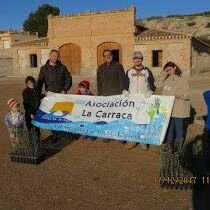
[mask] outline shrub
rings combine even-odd
[[[161,16],[152,16],[148,18],[146,19],[148,20],[161,19],[164,17]]]
[[[210,28],[210,22],[208,22],[205,27],[206,28]]]
[[[192,22],[188,22],[187,24],[189,27],[192,26],[196,25],[196,22],[194,21],[190,21]]]

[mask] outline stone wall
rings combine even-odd
[[[96,75],[97,63],[97,46],[103,43],[108,42],[116,42],[122,45],[122,63],[126,68],[130,67],[132,62],[132,58],[134,39],[135,25],[134,27],[135,19],[135,8],[128,8],[130,9],[106,12],[92,13],[92,12],[75,15],[56,17],[52,17],[48,19],[48,27],[49,47],[50,49],[55,48],[59,49],[62,45],[70,43],[76,44],[81,47],[81,75]]]
[[[203,72],[210,71],[210,46],[207,45],[195,39],[193,39],[192,42],[192,73],[194,74],[198,74]]]
[[[13,70],[13,58],[12,60],[13,54],[12,49],[0,49],[0,77],[4,76],[8,76],[11,75],[11,74]]]
[[[0,49],[0,58],[12,58],[13,54],[13,50],[11,49]]]
[[[11,48],[11,37],[10,32],[6,31],[2,33],[0,33],[0,49],[6,49],[7,47],[7,49]]]
[[[39,37],[36,35],[31,35],[27,33],[23,32],[17,32],[19,31],[14,32],[8,31],[4,31],[6,32],[0,33],[0,49],[7,49],[5,50],[12,48],[12,45],[15,43],[22,41],[27,41],[36,39]]]
[[[34,35],[19,33],[15,33],[17,34],[12,34],[11,38],[11,42],[12,44],[17,42],[24,41],[28,41],[33,40],[38,38],[38,35]]]
[[[12,58],[0,58],[0,77],[4,76],[8,76],[11,75],[11,74],[13,70],[13,62]]]
[[[14,47],[13,50],[17,53],[14,53],[13,60],[13,69],[14,69],[12,73],[13,76],[26,76],[28,75],[37,76],[42,65],[44,65],[49,56],[49,50],[47,47],[37,46],[29,46],[27,47]],[[30,64],[30,54],[37,54],[37,68],[32,68]]]
[[[158,75],[163,68],[164,65],[169,61],[175,62],[182,70],[184,75],[190,75],[191,63],[190,64],[191,58],[190,59],[191,51],[191,43],[190,39],[166,39],[164,40],[139,41],[134,45],[134,50],[138,50],[142,52],[144,56],[144,65],[151,69],[154,75]],[[152,67],[152,51],[154,50],[162,50],[162,66],[160,67]]]

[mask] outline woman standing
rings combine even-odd
[[[190,103],[189,84],[187,80],[182,76],[182,73],[180,69],[176,64],[172,62],[167,62],[164,67],[163,70],[155,83],[157,88],[160,89],[161,95],[170,96],[175,96],[175,100],[169,125],[165,140],[166,144],[170,146],[175,150],[182,146],[183,140],[185,138],[187,129],[187,125],[186,120],[190,115]]]

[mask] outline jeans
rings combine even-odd
[[[171,117],[169,124],[168,130],[166,136],[166,144],[173,145],[180,147],[182,145],[183,141],[183,139],[185,139],[186,134],[187,126],[185,118],[181,118]]]
[[[37,135],[39,139],[40,136],[40,129],[37,127],[33,125],[32,126],[32,122],[31,115],[30,115],[27,113],[25,113],[25,120],[26,126],[29,132],[30,131],[34,131]]]
[[[52,130],[51,129],[52,134],[57,135],[62,134],[60,133],[64,133],[62,131]]]

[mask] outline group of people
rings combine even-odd
[[[175,149],[180,147],[185,136],[186,130],[186,120],[190,115],[190,102],[189,85],[187,80],[185,80],[180,69],[175,63],[171,62],[166,63],[160,75],[155,80],[151,71],[143,65],[143,54],[139,51],[135,51],[133,54],[133,66],[125,72],[123,66],[114,60],[111,50],[108,49],[103,52],[104,63],[99,66],[97,72],[97,96],[108,96],[124,94],[124,97],[134,93],[143,95],[148,98],[158,90],[160,95],[175,96],[175,102],[173,108],[168,130],[165,140],[166,145]],[[49,59],[44,66],[41,67],[37,82],[32,76],[28,76],[25,80],[26,87],[22,93],[25,112],[25,117],[20,110],[20,104],[13,98],[9,99],[7,103],[10,109],[10,110],[5,117],[5,123],[9,131],[11,144],[14,152],[19,139],[17,130],[21,131],[25,120],[27,128],[30,132],[33,128],[38,136],[40,134],[40,130],[32,125],[31,121],[34,119],[35,114],[39,107],[41,98],[51,92],[66,94],[70,89],[72,85],[72,77],[65,65],[63,65],[59,59],[59,51],[55,50],[52,50],[49,55]],[[94,95],[90,90],[90,81],[84,80],[78,83],[78,90],[76,94],[83,95]],[[54,137],[51,142],[56,142],[61,134],[59,131],[52,131]],[[125,148],[129,149],[134,148],[137,144],[134,142],[126,142]],[[148,145],[141,144],[143,149],[148,149]],[[105,139],[104,142],[110,142],[111,139]]]
[[[122,92],[125,96],[129,94],[141,94],[145,96],[145,97],[149,97],[157,91],[159,95],[171,96],[175,96],[175,100],[169,125],[165,140],[166,145],[174,150],[178,149],[182,144],[186,134],[187,126],[187,120],[190,116],[190,103],[189,84],[187,80],[182,76],[182,72],[178,66],[174,63],[170,61],[166,63],[160,75],[155,80],[152,73],[148,68],[143,65],[143,54],[137,50],[133,54],[133,66],[125,72],[122,65],[114,61],[111,50],[105,50],[103,54],[104,60],[103,64],[99,66],[97,73],[97,83],[98,95],[108,96],[113,95],[122,94]],[[137,144],[134,142],[128,142],[125,147],[128,149],[134,148]],[[148,150],[148,145],[141,144],[142,148]]]

